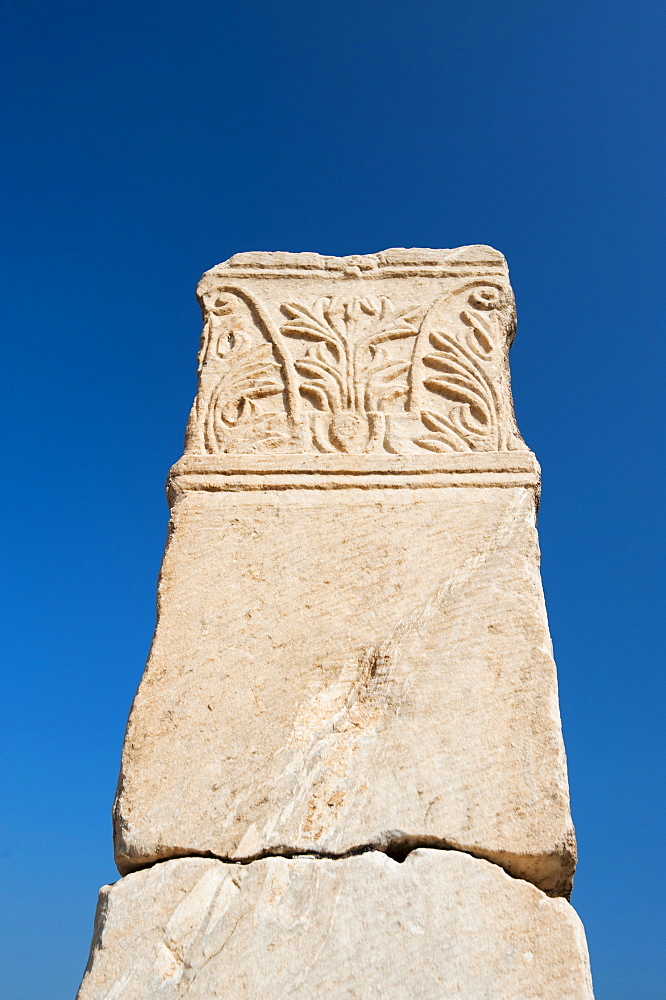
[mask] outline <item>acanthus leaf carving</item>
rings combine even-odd
[[[256,302],[236,289],[222,290],[207,307],[199,361],[199,391],[188,430],[188,447],[211,454],[294,450],[292,443],[292,431],[284,403],[285,385],[282,365],[265,318],[258,319]]]
[[[436,448],[437,438],[419,438],[417,443],[431,450],[448,450],[449,445],[456,450],[497,449],[498,417],[498,402],[492,376],[493,346],[490,333],[480,316],[463,309],[460,316],[467,330],[458,339],[442,331],[434,331],[429,338],[435,350],[423,358],[423,363],[434,372],[423,380],[424,386],[451,404],[446,413],[436,414],[424,412],[424,424],[442,435],[441,442],[448,447]]]
[[[200,388],[188,432],[188,449],[210,454],[267,452],[288,453],[406,454],[525,449],[514,422],[506,353],[514,325],[511,293],[502,282],[475,279],[446,292],[427,307],[396,305],[388,295],[322,295],[314,300],[282,302],[278,309],[286,319],[276,324],[273,312],[242,288],[220,287],[204,302],[206,319],[200,355]]]
[[[513,309],[502,287],[494,285],[478,285],[459,290],[431,308],[420,339],[425,346],[420,353],[417,391],[413,394],[412,405],[418,408],[423,425],[430,433],[413,438],[419,448],[433,452],[519,450],[525,448],[515,425],[509,383],[506,353],[513,328]],[[460,301],[460,293],[466,293],[464,306]]]
[[[273,360],[271,345],[263,344],[244,350],[242,342],[233,346],[226,358],[225,369],[212,391],[206,416],[205,437],[207,451],[214,452],[222,450],[231,430],[246,421],[254,421],[263,416],[257,408],[256,400],[282,393],[283,387],[279,365]]]

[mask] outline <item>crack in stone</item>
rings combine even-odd
[[[288,848],[263,851],[247,857],[225,857],[209,851],[175,853],[169,857],[161,857],[152,862],[136,866],[129,874],[150,869],[173,860],[200,859],[207,859],[241,867],[248,866],[256,862],[272,858],[339,861],[369,853],[382,853],[400,865],[405,862],[410,854],[419,849],[450,851],[466,855],[475,859],[484,861],[503,871],[507,876],[518,881],[525,881],[547,897],[569,899],[569,894],[545,892],[537,885],[529,880],[512,872],[510,868],[496,860],[481,853],[467,850],[439,838],[426,837],[405,836],[383,844],[364,844],[341,853],[292,850]]]

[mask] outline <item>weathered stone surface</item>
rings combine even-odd
[[[448,250],[398,250],[344,258],[282,253],[242,253],[204,275],[199,290],[204,316],[198,392],[188,425],[185,452],[168,479],[172,518],[159,587],[158,622],[150,658],[130,715],[115,806],[115,854],[123,880],[101,890],[91,955],[78,1000],[445,1000],[593,1000],[583,927],[563,896],[570,891],[575,859],[555,673],[542,593],[535,520],[540,470],[515,426],[507,360],[516,320],[505,260],[488,246]]]
[[[555,675],[540,583],[535,522],[536,462],[517,434],[511,404],[505,351],[513,331],[512,299],[502,255],[478,246],[457,251],[392,251],[365,258],[326,259],[313,255],[239,255],[202,278],[205,321],[199,392],[190,423],[186,453],[171,476],[172,524],[159,590],[159,621],[151,654],[129,721],[116,806],[116,857],[122,873],[152,862],[195,853],[248,860],[269,853],[341,854],[370,846],[399,851],[419,844],[452,846],[486,858],[555,895],[569,892],[575,859]]]
[[[199,359],[199,391],[188,428],[186,453],[196,455],[246,454],[386,456],[476,452],[511,452],[527,450],[515,427],[506,354],[515,330],[514,304],[504,257],[490,247],[476,246],[452,250],[390,250],[379,254],[329,259],[315,254],[239,254],[203,275],[198,290],[205,320]]]
[[[163,1000],[185,997],[191,1000],[425,1000],[593,1000],[584,931],[573,909],[562,899],[551,899],[526,882],[512,879],[494,865],[456,852],[420,849],[400,864],[377,852],[339,860],[268,858],[243,866],[205,859],[184,859],[162,863],[101,890],[90,960],[78,1000]]]
[[[319,492],[300,490],[261,494],[189,492],[176,507],[160,587],[160,620],[148,668],[134,704],[125,746],[117,814],[117,854],[121,871],[160,859],[198,852],[229,858],[252,858],[262,853],[307,852],[341,854],[360,847],[442,843],[480,854],[557,894],[569,889],[573,860],[565,765],[559,727],[555,676],[539,582],[532,492],[519,487]]]

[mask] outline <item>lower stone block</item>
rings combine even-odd
[[[77,1000],[223,1000],[445,1000],[593,1000],[584,930],[576,914],[566,900],[550,898],[529,883],[512,878],[494,864],[454,851],[417,849],[401,864],[376,851],[337,860],[271,857],[244,865],[199,858],[174,859],[133,874],[101,889],[91,955]]]

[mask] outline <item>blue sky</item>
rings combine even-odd
[[[10,12],[4,63],[3,250],[2,425],[4,430],[2,815],[1,824],[3,990],[7,1000],[69,1000],[85,966],[98,886],[117,877],[111,856],[110,812],[125,721],[152,637],[156,583],[168,517],[162,482],[179,454],[192,396],[200,322],[193,288],[202,271],[242,249],[316,250],[328,254],[366,253],[389,247],[490,243],[507,255],[518,302],[519,328],[511,362],[519,426],[544,467],[540,523],[544,581],[557,660],[580,862],[572,901],[586,923],[598,1000],[662,1000],[664,974],[657,952],[665,931],[658,871],[663,855],[663,531],[663,191],[664,6],[656,2],[397,0],[191,2],[35,3]]]

